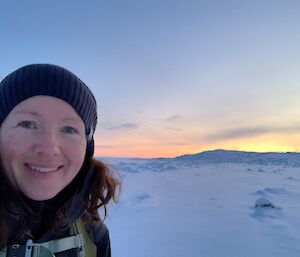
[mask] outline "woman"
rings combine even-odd
[[[106,205],[111,199],[115,200],[116,190],[120,184],[105,164],[93,158],[94,150],[94,142],[93,135],[96,127],[97,119],[96,101],[93,95],[86,85],[71,72],[59,66],[47,64],[36,64],[23,67],[8,75],[0,84],[0,232],[0,242],[1,256],[84,256],[93,256],[104,257],[111,256],[108,230],[100,218],[98,212],[99,207],[103,207],[106,216]]]

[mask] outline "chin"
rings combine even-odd
[[[49,200],[55,197],[58,193],[59,192],[47,192],[43,191],[45,192],[26,192],[22,193],[24,194],[29,198],[35,201],[44,201]]]

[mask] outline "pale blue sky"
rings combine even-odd
[[[0,17],[1,47],[0,77],[25,64],[39,62],[53,63],[66,67],[81,77],[95,94],[99,102],[99,124],[96,135],[97,154],[132,156],[172,156],[216,148],[251,150],[298,150],[300,111],[300,47],[300,1],[190,1],[153,0],[145,1],[38,1],[28,0],[24,1],[2,1],[0,7],[2,12]]]

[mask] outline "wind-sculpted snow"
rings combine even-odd
[[[288,178],[287,176],[287,179],[296,181],[300,181],[300,179],[294,178],[293,176],[289,176]]]
[[[160,172],[161,172],[178,169],[177,168],[176,166],[171,164],[171,162],[175,162],[171,160],[168,162],[162,160],[156,159],[152,159],[154,160],[142,161],[138,161],[134,162],[130,161],[127,162],[123,160],[116,163],[117,167],[121,170],[126,173],[135,173],[147,171]]]
[[[292,191],[287,190],[284,188],[264,188],[266,189],[256,191],[255,193],[256,195],[265,196],[271,196],[278,195],[292,197],[300,197],[300,194],[295,192],[290,192]]]
[[[300,257],[300,221],[299,217],[300,209],[300,169],[294,165],[280,165],[278,161],[266,164],[242,162],[210,161],[199,161],[193,158],[186,160],[180,158],[170,159],[114,159],[105,160],[117,168],[123,178],[123,184],[121,196],[118,204],[109,207],[110,213],[106,221],[109,228],[112,241],[113,257],[182,257],[186,256],[201,257]]]

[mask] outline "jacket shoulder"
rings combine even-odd
[[[92,222],[88,214],[86,212],[84,216],[83,214],[82,220],[84,221],[86,232],[89,236],[90,239],[96,247],[97,249],[97,257],[111,257],[111,247],[110,242],[109,231],[107,227],[103,221],[99,221],[101,222],[94,224],[96,223]]]
[[[88,233],[92,241],[96,244],[97,244],[103,240],[109,233],[108,229],[104,222],[102,221],[97,224],[91,223],[86,223],[85,226]]]

